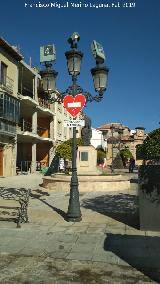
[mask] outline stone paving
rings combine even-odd
[[[80,284],[124,283],[160,283],[160,232],[141,231],[138,229],[137,192],[137,185],[132,183],[130,191],[112,192],[93,192],[80,194],[82,221],[77,223],[67,222],[65,220],[68,205],[69,195],[61,192],[50,192],[39,186],[42,182],[42,175],[36,174],[34,175],[20,176],[9,178],[0,178],[0,187],[22,188],[23,187],[32,189],[32,193],[29,206],[29,223],[22,225],[21,229],[17,229],[15,223],[11,222],[0,222],[0,283],[37,283]]]

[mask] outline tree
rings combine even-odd
[[[149,133],[145,140],[144,141],[142,145],[137,145],[136,150],[136,155],[137,159],[149,160],[153,160],[157,161],[160,160],[160,128],[158,128]]]
[[[125,148],[127,149],[121,149],[120,152],[120,156],[122,160],[124,168],[126,167],[126,163],[128,159],[132,158],[133,156],[129,149]]]
[[[127,149],[121,149],[120,151],[120,155],[122,159],[127,158],[128,159],[132,157],[133,156],[129,149],[125,148]]]
[[[56,150],[56,154],[60,157],[65,159],[66,161],[66,159],[71,160],[72,158],[72,138],[64,142],[57,146]],[[77,146],[83,145],[83,141],[82,138],[77,138],[76,140]]]
[[[97,163],[100,164],[104,162],[104,158],[106,158],[106,153],[102,148],[98,148],[97,151]]]

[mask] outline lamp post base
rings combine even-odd
[[[82,216],[76,217],[69,216],[67,215],[66,221],[69,222],[78,222],[82,221]]]
[[[70,196],[68,210],[66,220],[69,222],[79,222],[83,219],[82,218],[80,207],[79,197],[78,184],[78,180],[73,181],[73,179],[72,177],[70,192]]]

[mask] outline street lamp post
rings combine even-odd
[[[81,214],[79,198],[78,182],[77,171],[77,166],[76,162],[77,156],[76,133],[76,127],[73,127],[72,149],[72,174],[70,186],[70,195],[68,208],[67,217],[67,221],[78,222],[82,220]],[[80,38],[78,33],[74,33],[68,40],[68,41],[71,45],[72,50],[66,52],[65,55],[66,56],[69,75],[73,76],[72,77],[72,85],[70,89],[71,90],[71,94],[74,98],[79,92],[77,91],[79,91],[77,87],[77,77],[80,73],[80,71],[81,61],[83,57],[83,53],[77,50],[77,42],[78,42]],[[68,90],[67,94],[70,91]]]
[[[43,85],[45,86],[44,91],[48,97],[51,103],[57,102],[59,103],[63,103],[64,98],[70,94],[74,99],[76,95],[80,94],[84,96],[86,103],[94,101],[98,102],[102,100],[103,94],[106,90],[107,80],[109,69],[103,65],[105,57],[103,49],[101,45],[94,41],[91,46],[92,52],[96,60],[96,67],[91,69],[91,74],[92,74],[95,91],[98,92],[98,95],[93,96],[88,92],[84,92],[82,88],[77,85],[77,77],[80,73],[80,69],[82,57],[83,57],[83,53],[77,50],[77,44],[80,39],[79,33],[74,32],[68,40],[71,46],[71,50],[66,52],[65,55],[66,56],[69,75],[73,76],[72,77],[72,84],[65,92],[58,95],[57,97],[53,97],[52,95],[56,90],[49,91],[47,86],[54,85],[55,87],[55,82],[57,73],[54,69],[52,73],[50,68],[49,73],[47,78],[47,70],[41,72],[42,81],[45,81]],[[70,195],[67,216],[67,221],[78,222],[82,219],[80,207],[79,195],[78,184],[77,167],[76,162],[77,156],[76,133],[76,127],[73,127],[72,150],[72,174],[70,186]],[[54,84],[50,84],[51,76]]]

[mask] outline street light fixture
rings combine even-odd
[[[51,94],[55,92],[55,88],[56,84],[55,83],[57,72],[53,70],[51,70],[51,66],[45,66],[49,68],[42,72],[40,72],[44,86],[44,91],[49,95],[49,99],[51,103],[57,102],[59,103],[63,103],[64,98],[70,94],[74,99],[78,94],[84,95],[86,103],[94,101],[98,102],[102,100],[103,94],[106,89],[107,79],[109,69],[103,65],[105,57],[103,52],[101,52],[97,47],[97,51],[92,49],[92,53],[96,59],[96,67],[90,70],[93,77],[93,79],[95,90],[99,95],[92,96],[89,92],[84,92],[82,88],[77,85],[77,77],[80,73],[81,62],[83,57],[83,53],[77,50],[77,44],[80,39],[79,33],[74,32],[68,40],[68,41],[71,46],[71,50],[67,51],[65,54],[67,61],[68,72],[72,77],[72,85],[68,87],[68,88],[65,92],[60,94],[56,97],[52,97]],[[82,220],[81,214],[79,198],[78,181],[76,159],[77,154],[76,135],[76,127],[73,127],[72,150],[72,174],[70,186],[70,196],[67,215],[67,221],[78,222]],[[49,87],[50,85],[53,89],[50,91]],[[96,46],[96,41],[93,41]],[[48,76],[46,75],[48,71]]]
[[[53,64],[45,62],[45,66],[46,68],[45,70],[41,70],[40,73],[42,80],[42,87],[44,92],[47,93],[52,93],[52,91],[56,89],[56,78],[58,74],[58,72],[57,72],[51,68]]]
[[[69,75],[76,76],[80,74],[81,60],[82,62],[83,53],[81,53],[81,52],[74,49],[70,51],[67,51],[65,54],[67,61],[67,63]]]

